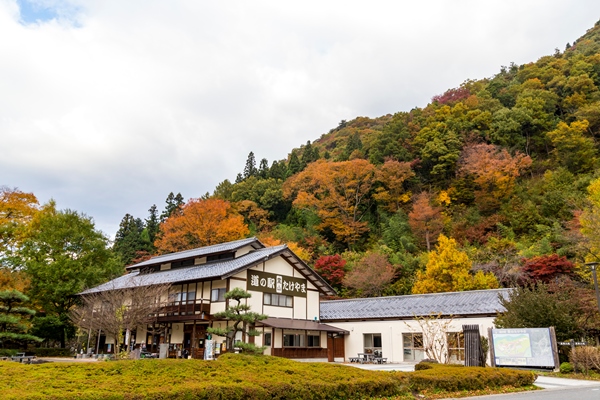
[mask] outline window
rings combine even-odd
[[[421,361],[424,357],[423,338],[423,334],[419,333],[402,333],[403,341],[403,347],[404,361]]]
[[[186,259],[188,260],[177,261],[171,262],[171,269],[180,268],[182,267],[193,266],[195,261],[193,260],[195,259]]]
[[[263,298],[263,304],[266,305],[276,306],[283,307],[293,307],[293,296],[282,295],[278,294],[264,293]]]
[[[448,357],[449,362],[465,361],[465,351],[464,332],[447,332]]]
[[[307,346],[310,347],[320,347],[320,335],[310,335],[310,333],[307,337]]]
[[[180,303],[184,304],[193,304],[195,300],[196,296],[196,292],[195,291],[191,291],[189,292],[182,292],[174,293],[173,296],[173,301],[176,303],[182,302]]]
[[[228,253],[227,253],[212,255],[207,256],[207,262],[232,259],[234,258],[234,253],[232,252]]]
[[[225,300],[224,296],[226,292],[226,288],[220,288],[218,289],[212,289],[211,294],[211,302],[224,302]]]
[[[283,337],[284,346],[287,347],[305,347],[305,335],[303,334],[284,334]]]
[[[265,333],[264,336],[264,346],[271,346],[272,334],[270,333]]]
[[[381,351],[382,349],[382,345],[381,334],[364,334],[363,336],[364,348],[364,352],[367,353],[373,353],[376,351]]]

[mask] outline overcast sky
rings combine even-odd
[[[54,198],[59,209],[71,208],[94,218],[97,228],[113,237],[125,213],[144,219],[153,203],[162,211],[168,192],[180,192],[186,200],[213,191],[218,183],[241,172],[249,152],[271,161],[285,158],[292,148],[316,139],[345,120],[361,116],[374,117],[425,106],[432,97],[469,79],[489,78],[511,63],[523,64],[564,49],[600,19],[600,0],[396,1],[156,1],[0,0],[0,185],[34,193],[42,204]]]

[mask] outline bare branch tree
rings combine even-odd
[[[453,322],[453,317],[442,318],[441,313],[433,313],[428,316],[415,316],[415,319],[420,326],[423,337],[423,343],[425,355],[428,359],[432,359],[440,363],[449,363],[447,334]],[[412,331],[412,327],[405,323],[409,327]]]
[[[170,302],[169,295],[170,284],[145,284],[143,277],[133,276],[125,283],[105,290],[85,294],[81,296],[81,304],[72,311],[70,316],[73,323],[84,330],[101,330],[114,337],[117,345],[123,342],[123,334],[142,326],[152,325],[160,330],[161,324],[155,324],[159,310]],[[125,343],[127,350],[130,343]]]

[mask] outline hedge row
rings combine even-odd
[[[36,348],[35,351],[35,355],[38,357],[71,357],[73,356],[73,352],[69,349],[61,348]]]
[[[358,399],[410,395],[411,391],[438,388],[442,390],[461,390],[475,388],[530,384],[534,379],[532,374],[526,372],[491,369],[452,368],[443,366],[435,366],[431,369],[412,373],[369,371],[347,366],[324,363],[303,363],[275,357],[225,354],[216,361],[184,360],[157,360],[153,359],[82,363],[49,363],[37,365],[26,365],[8,362],[0,362],[0,391],[3,399],[204,399]]]
[[[532,385],[537,376],[534,372],[496,368],[472,367],[464,367],[460,365],[452,365],[420,363],[415,372],[408,374],[407,383],[411,390],[419,392],[425,390],[459,391],[468,390],[479,390],[488,388],[498,388],[506,386],[521,387]]]

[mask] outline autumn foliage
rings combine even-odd
[[[424,293],[435,293],[498,288],[499,284],[495,276],[491,273],[484,273],[482,270],[475,273],[472,272],[472,263],[467,254],[459,249],[455,240],[440,234],[438,245],[435,250],[429,253],[429,258],[424,272],[417,271],[417,280],[413,288],[413,293],[417,294]]]
[[[525,260],[523,271],[529,279],[535,282],[542,282],[547,283],[560,276],[569,276],[573,274],[574,270],[574,264],[567,260],[566,256],[560,256],[556,254],[552,254],[550,255],[540,256]]]
[[[317,272],[333,286],[337,286],[341,285],[344,279],[345,275],[345,271],[346,261],[339,255],[338,254],[331,256],[323,256],[318,259],[315,263],[314,268]]]
[[[314,209],[321,220],[320,229],[329,229],[334,233],[338,240],[349,245],[357,241],[363,233],[368,230],[366,219],[370,198],[370,192],[374,182],[375,174],[375,167],[367,161],[362,159],[355,159],[351,161],[339,162],[329,162],[322,160],[309,164],[305,170],[287,180],[284,186],[284,195],[288,198],[294,198],[293,203],[295,207]]]
[[[155,243],[158,253],[164,253],[175,252],[240,239],[249,234],[249,230],[242,216],[234,212],[230,203],[220,199],[192,199],[182,207],[180,213],[175,214],[165,220],[160,226],[160,234]]]

